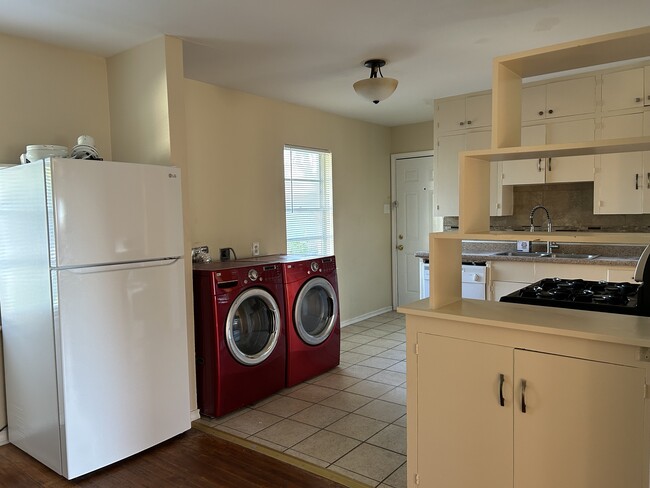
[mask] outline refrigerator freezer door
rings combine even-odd
[[[57,363],[62,417],[63,476],[73,478],[137,453],[190,428],[188,358],[183,259],[130,267],[120,266],[106,266],[52,271],[55,297],[55,323],[61,360]]]
[[[176,167],[102,161],[94,161],[53,158],[45,167],[46,186],[50,232],[54,232],[54,239],[50,239],[50,266],[62,267],[136,261],[183,255],[183,237],[180,171]]]

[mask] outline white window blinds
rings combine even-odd
[[[285,197],[287,244],[287,254],[298,254],[330,255],[334,254],[333,238],[332,185],[331,153],[323,151],[285,146],[284,153]]]

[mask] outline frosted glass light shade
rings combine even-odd
[[[391,78],[377,77],[375,78],[369,78],[357,81],[353,85],[355,92],[361,96],[371,101],[376,104],[386,99],[395,91],[398,84],[398,80]]]

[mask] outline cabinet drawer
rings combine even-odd
[[[543,263],[537,262],[535,265],[535,275],[533,281],[538,281],[544,278],[553,278],[555,277],[567,279],[576,278],[593,281],[598,281],[607,279],[607,267],[595,265],[583,265],[564,263]]]
[[[534,263],[514,262],[503,262],[493,261],[491,264],[491,281],[503,281],[525,283],[531,283],[535,281],[534,275],[535,277]]]
[[[629,282],[634,283],[634,277],[635,267],[618,267],[614,268],[607,268],[607,281],[612,282]]]

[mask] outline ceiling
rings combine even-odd
[[[191,0],[0,0],[0,32],[85,51],[108,57],[164,34],[180,37],[184,40],[185,75],[189,78],[387,126],[395,126],[432,120],[432,99],[487,89],[491,87],[491,60],[496,56],[560,42],[650,25],[650,0]],[[399,79],[399,87],[390,98],[375,105],[356,95],[351,87],[354,82],[369,75],[362,62],[371,58],[385,58],[384,76]]]

